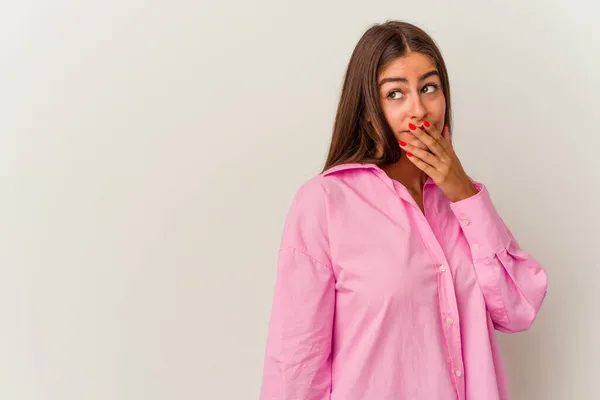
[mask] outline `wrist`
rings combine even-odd
[[[480,191],[472,184],[474,183],[469,182],[469,184],[463,189],[459,191],[456,195],[451,198],[450,199],[451,202],[457,202],[471,197],[477,194]]]

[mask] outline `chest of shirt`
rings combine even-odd
[[[458,221],[450,208],[447,200],[430,188],[429,192],[425,192],[423,198],[425,213],[421,212],[417,205],[398,196],[363,196],[359,198],[349,198],[336,204],[335,212],[330,215],[329,235],[333,269],[336,276],[336,287],[340,295],[348,295],[366,301],[409,301],[413,304],[425,304],[435,301],[437,292],[437,279],[440,268],[447,268],[454,282],[472,283],[475,279],[469,247]]]

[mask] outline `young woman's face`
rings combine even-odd
[[[397,140],[401,140],[425,149],[425,145],[413,136],[409,128],[409,123],[421,128],[426,120],[431,126],[425,129],[431,134],[438,135],[442,132],[445,121],[446,100],[442,90],[441,81],[434,63],[426,56],[420,53],[412,52],[407,55],[396,59],[387,65],[378,75],[379,99],[385,117]]]

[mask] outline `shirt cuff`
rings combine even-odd
[[[502,250],[507,248],[510,242],[510,236],[502,219],[498,213],[485,186],[481,183],[473,182],[478,191],[478,193],[468,198],[450,204],[451,208],[458,220],[471,249],[474,259],[483,258],[490,258]]]

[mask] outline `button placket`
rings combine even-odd
[[[445,257],[444,252],[433,231],[433,226],[429,224],[427,218],[421,213],[419,213],[422,218],[423,223],[419,223],[418,227],[423,239],[425,245],[434,260],[436,259],[442,262],[435,265],[437,278],[437,282],[439,309],[439,318],[442,325],[442,333],[445,338],[446,351],[449,359],[449,371],[457,388],[460,400],[464,398],[464,378],[457,376],[456,371],[462,371],[463,367],[462,350],[460,328],[458,322],[458,308],[454,286],[453,277],[448,262]],[[449,318],[453,321],[448,324]],[[426,200],[424,195],[424,205]]]
[[[449,358],[449,371],[452,375],[461,394],[464,387],[464,382],[462,378],[462,372],[463,366],[460,328],[457,322],[458,311],[452,276],[452,274],[447,272],[447,268],[446,264],[441,264],[438,268],[438,289],[440,294],[439,298],[440,318],[443,325],[443,331],[448,346],[447,350]]]

